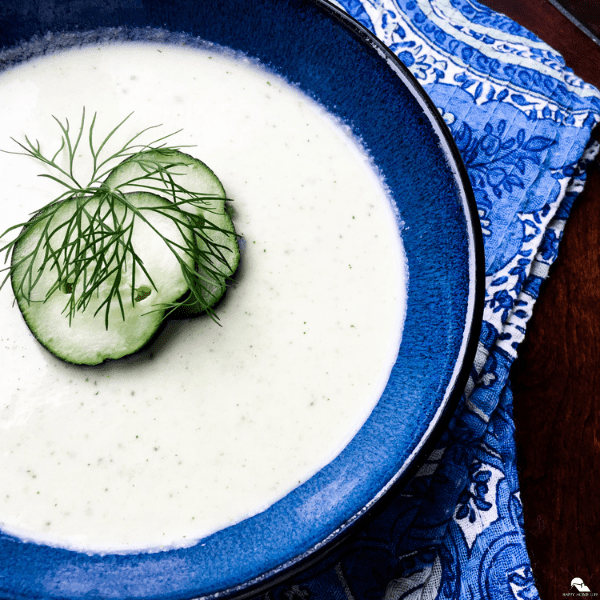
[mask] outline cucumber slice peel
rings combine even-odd
[[[221,299],[231,278],[239,266],[240,254],[234,227],[226,202],[225,190],[214,172],[203,162],[178,150],[151,149],[139,153],[129,158],[116,167],[105,180],[105,184],[112,192],[151,189],[155,193],[165,196],[195,218],[201,219],[196,240],[201,255],[197,265],[201,285],[195,294],[189,294],[178,310],[179,316],[191,316],[210,309]]]
[[[57,276],[59,252],[76,246],[78,229],[68,229],[67,224],[73,221],[79,199],[73,198],[45,210],[33,219],[13,249],[11,282],[18,305],[28,326],[40,343],[57,356],[71,363],[92,365],[134,353],[148,343],[163,321],[166,308],[188,291],[189,287],[181,262],[193,269],[193,258],[187,254],[177,255],[166,247],[165,238],[178,245],[185,247],[185,229],[156,209],[170,210],[169,201],[147,192],[127,194],[126,201],[145,215],[140,219],[121,201],[116,199],[112,215],[97,197],[86,201],[86,214],[98,214],[98,222],[117,219],[124,234],[129,236],[140,263],[125,255],[123,265],[117,264],[120,259],[116,245],[103,255],[100,251],[100,235],[85,268],[65,270]],[[101,261],[112,261],[102,265],[108,275],[92,294],[85,294],[85,280],[90,278]],[[45,254],[33,252],[42,239],[46,241],[47,250]],[[94,225],[91,215],[82,225],[83,229]]]

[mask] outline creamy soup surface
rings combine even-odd
[[[387,381],[399,345],[404,315],[406,280],[403,252],[395,216],[382,183],[354,138],[315,103],[273,73],[244,59],[220,51],[141,43],[116,43],[70,50],[19,64],[0,75],[0,149],[15,150],[11,139],[38,138],[48,153],[55,149],[60,136],[52,115],[78,125],[84,105],[88,115],[98,113],[98,140],[133,110],[119,140],[157,123],[164,126],[144,139],[182,129],[173,141],[214,169],[234,203],[236,229],[244,239],[238,282],[217,310],[220,326],[207,317],[171,323],[153,345],[141,354],[95,367],[72,366],[55,358],[39,345],[22,320],[9,285],[0,291],[0,530],[26,539],[92,552],[154,550],[193,544],[200,538],[266,509],[335,458],[367,419]],[[22,221],[60,192],[36,175],[45,171],[39,162],[5,153],[0,158],[0,230]]]

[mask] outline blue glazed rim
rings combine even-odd
[[[318,557],[355,526],[394,487],[402,485],[426,455],[450,417],[468,377],[477,344],[483,306],[483,247],[474,197],[457,148],[433,104],[405,66],[366,29],[325,0],[200,0],[144,0],[57,0],[52,10],[44,9],[44,0],[4,0],[0,13],[0,48],[8,49],[35,36],[123,27],[129,39],[144,39],[147,28],[158,28],[229,47],[258,59],[286,77],[354,128],[385,178],[404,223],[402,233],[409,270],[408,308],[402,344],[389,383],[373,413],[346,449],[319,473],[263,513],[205,538],[193,547],[158,553],[91,555],[25,542],[0,533],[0,594],[12,599],[153,598],[173,599],[210,598],[252,593]]]

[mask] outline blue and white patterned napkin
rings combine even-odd
[[[525,544],[516,463],[509,371],[529,319],[542,282],[556,256],[566,218],[584,183],[586,166],[598,152],[598,145],[589,141],[592,128],[600,118],[600,92],[575,76],[556,52],[520,25],[472,0],[337,0],[337,4],[378,36],[416,76],[441,112],[460,150],[475,193],[484,238],[486,265],[486,291],[484,321],[475,362],[463,399],[439,445],[402,494],[392,500],[386,511],[330,556],[299,577],[265,594],[268,600],[352,600],[507,599],[534,600],[538,597]]]

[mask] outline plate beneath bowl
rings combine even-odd
[[[393,487],[409,475],[448,418],[469,371],[478,337],[482,307],[482,246],[474,200],[461,160],[435,108],[409,73],[372,35],[331,5],[318,0],[226,0],[214,2],[192,0],[132,2],[128,0],[66,0],[49,8],[43,0],[32,0],[26,12],[16,0],[5,0],[0,10],[0,45],[8,57],[14,48],[59,49],[61,44],[97,43],[114,35],[140,41],[160,29],[234,49],[258,60],[299,87],[349,125],[364,144],[385,180],[403,222],[402,237],[408,265],[408,300],[402,344],[387,387],[368,420],[341,454],[321,471],[264,512],[209,536],[192,547],[154,553],[91,555],[25,542],[6,535],[0,535],[0,594],[12,598],[194,598],[246,593],[315,558],[344,534]],[[40,35],[39,44],[17,45]],[[28,57],[15,52],[16,61]]]

